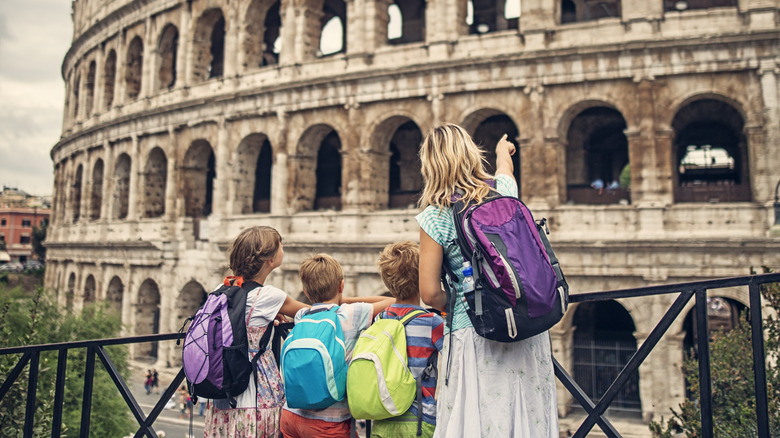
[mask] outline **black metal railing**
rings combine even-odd
[[[666,294],[678,294],[676,299],[646,339],[631,357],[603,395],[597,400],[591,400],[558,361],[553,358],[556,376],[588,415],[574,434],[575,438],[586,437],[596,424],[609,438],[622,436],[604,415],[612,402],[683,310],[690,299],[695,297],[694,308],[698,333],[708,333],[707,296],[709,291],[725,288],[748,287],[755,385],[755,399],[758,437],[770,437],[760,285],[780,282],[780,274],[759,275],[612,291],[575,294],[570,296],[570,303],[580,303],[634,298]],[[134,436],[157,437],[153,424],[184,379],[182,368],[146,416],[105,350],[105,346],[174,340],[184,338],[182,333],[167,334],[17,347],[0,349],[0,356],[22,354],[21,358],[0,385],[0,402],[29,363],[24,430],[24,438],[33,436],[40,356],[44,351],[58,351],[51,437],[59,437],[61,431],[67,357],[69,350],[86,348],[87,354],[81,416],[80,436],[85,437],[89,435],[92,395],[96,356],[109,374],[139,426]],[[702,438],[713,437],[713,421],[709,345],[708,336],[697,336],[700,387],[699,402],[701,412]]]

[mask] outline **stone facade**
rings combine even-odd
[[[462,124],[485,148],[490,162],[494,142],[505,132],[520,146],[514,163],[522,197],[539,218],[547,217],[552,240],[574,293],[744,275],[752,265],[780,267],[780,238],[771,236],[773,190],[780,178],[779,45],[779,0],[612,0],[594,5],[578,0],[524,0],[519,17],[506,14],[504,0],[432,0],[425,2],[377,0],[74,0],[74,39],[61,68],[67,87],[62,138],[51,150],[55,171],[54,209],[48,239],[47,286],[58,290],[62,303],[77,308],[92,300],[108,300],[120,311],[129,335],[175,332],[224,273],[226,243],[247,225],[264,224],[276,227],[285,239],[286,260],[269,282],[298,295],[297,263],[312,251],[329,251],[344,265],[347,296],[373,295],[385,291],[374,267],[379,250],[390,241],[419,238],[414,200],[421,186],[416,148],[425,131],[443,121]],[[576,346],[603,336],[628,339],[629,351],[644,340],[675,297],[660,296],[610,303],[614,307],[573,306],[552,333],[556,358],[569,370],[577,367]],[[641,368],[625,408],[643,422],[664,415],[684,397],[684,380],[679,370],[691,325],[688,318],[676,323]],[[156,350],[138,348],[133,355],[154,358],[160,367],[178,362],[174,345]],[[746,290],[718,292],[734,310],[747,304]],[[564,389],[558,393],[562,425],[575,413]],[[621,180],[620,188],[598,191],[588,186],[594,179]],[[608,311],[622,315],[612,327],[593,320]],[[402,30],[389,39],[393,24]],[[322,30],[340,26],[340,34]]]

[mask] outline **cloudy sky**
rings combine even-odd
[[[72,24],[70,16],[71,0],[0,0],[0,185],[15,187],[35,195],[47,195],[52,193],[53,176],[50,150],[60,137],[64,99],[64,84],[61,75],[61,64],[72,38]]]

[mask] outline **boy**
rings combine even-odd
[[[415,242],[406,241],[387,245],[382,252],[377,263],[380,271],[381,278],[396,302],[379,315],[379,318],[390,317],[400,319],[412,311],[425,309],[419,306],[420,298],[418,283],[419,247]],[[437,355],[443,346],[443,338],[444,320],[440,315],[428,312],[411,320],[406,327],[408,365],[414,377],[419,378],[433,355]],[[400,416],[384,420],[374,421],[371,438],[398,437],[416,437],[417,429],[418,402],[415,400],[409,410]],[[436,402],[434,397],[437,380],[435,375],[422,380],[422,402],[423,408],[422,437],[432,437],[436,423]]]
[[[330,308],[339,304],[337,315],[343,330],[347,362],[349,362],[360,333],[368,327],[376,315],[395,302],[393,297],[364,297],[354,298],[342,296],[344,284],[342,268],[334,258],[326,254],[316,254],[304,260],[298,270],[305,296],[313,303],[312,309],[323,307]],[[319,437],[349,438],[351,418],[346,398],[322,410],[307,410],[284,407],[281,418],[281,431],[285,438],[302,438]],[[299,321],[308,309],[303,309],[295,314],[295,322]]]

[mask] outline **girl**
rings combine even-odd
[[[250,348],[249,353],[250,359],[258,351],[251,346],[257,346],[264,332],[279,314],[293,317],[297,311],[309,306],[294,299],[278,288],[264,285],[269,273],[282,264],[284,253],[281,236],[275,229],[265,226],[255,226],[242,231],[232,243],[229,255],[229,266],[234,275],[224,280],[248,290],[246,303],[247,332]],[[252,384],[254,377],[250,378],[250,386],[238,396],[236,408],[231,409],[227,400],[212,400],[206,412],[205,438],[230,437],[254,438],[279,436],[281,410],[285,402],[280,373],[270,347],[257,362],[256,385]]]
[[[444,375],[439,378],[435,437],[483,437],[494,436],[522,438],[558,438],[556,390],[549,335],[545,333],[515,343],[499,343],[476,335],[466,311],[461,286],[463,278],[461,270],[463,259],[459,248],[454,244],[456,233],[451,215],[452,195],[459,189],[466,201],[480,202],[491,192],[486,180],[494,180],[496,189],[501,195],[517,196],[517,186],[513,176],[512,156],[516,149],[503,135],[496,147],[496,177],[485,173],[483,153],[463,128],[452,124],[446,124],[429,131],[421,146],[420,153],[424,186],[419,205],[425,209],[416,218],[421,228],[420,243],[419,281],[422,301],[438,310],[445,310],[447,298],[439,283],[443,263],[448,263],[460,280],[452,291],[457,294],[454,307],[452,327],[445,327],[444,347],[440,353],[439,368]]]

